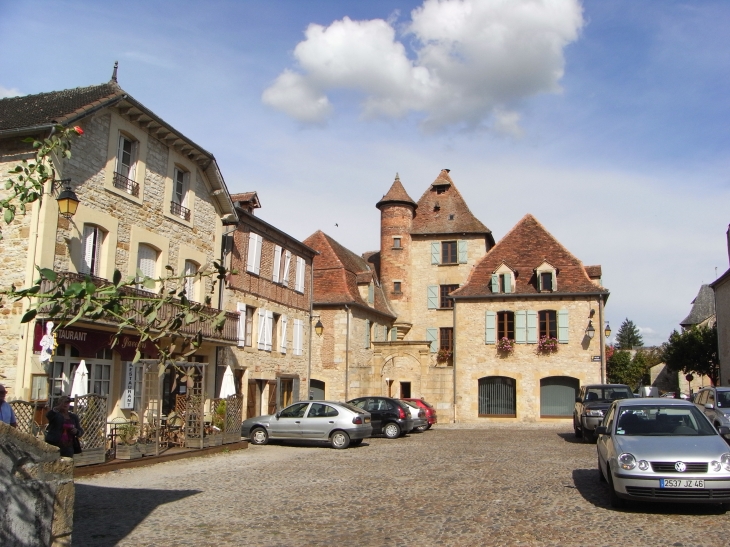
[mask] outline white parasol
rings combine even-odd
[[[86,395],[88,394],[88,377],[87,368],[84,360],[82,360],[77,367],[73,379],[71,390],[69,395],[73,398]]]
[[[224,374],[223,378],[219,398],[224,399],[232,395],[236,395],[236,391],[234,379],[234,375],[229,365],[228,365]]]

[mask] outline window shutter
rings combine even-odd
[[[257,346],[259,350],[265,350],[266,344],[266,338],[265,334],[266,330],[266,312],[262,307],[258,311],[258,333]]]
[[[256,251],[255,258],[255,272],[257,275],[260,274],[260,269],[262,249],[262,244],[263,240],[262,236],[255,234],[256,241],[256,245],[255,250]]]
[[[536,277],[537,275],[537,289],[538,291],[542,291],[542,279],[541,272],[537,272]]]
[[[286,315],[281,315],[281,328],[280,353],[285,354],[287,350],[287,327],[288,319]]]
[[[141,244],[138,250],[138,261],[137,268],[141,271],[142,275],[154,279],[156,276],[156,271],[157,251],[153,248],[147,245]],[[152,289],[147,289],[140,285],[140,289],[149,291]]]
[[[441,251],[440,246],[440,242],[431,242],[431,264],[440,264],[440,257]]]
[[[567,309],[562,309],[557,312],[558,334],[558,339],[559,343],[568,343],[569,339],[569,327],[568,315],[569,313]]]
[[[428,309],[437,309],[439,302],[439,287],[434,285],[435,286],[427,286],[427,301]]]
[[[272,351],[273,323],[273,311],[266,311],[266,318],[265,341],[265,351]]]
[[[91,274],[93,265],[94,239],[94,227],[89,225],[84,225],[83,240],[83,258],[80,271],[85,274]]]
[[[300,378],[296,377],[292,379],[292,403],[300,401]]]
[[[397,341],[397,330],[394,326],[391,330],[391,341]]]
[[[552,290],[553,292],[557,292],[557,287],[556,272],[554,271],[551,272],[552,276]]]
[[[131,151],[130,166],[128,178],[133,181],[136,180],[136,161],[138,153],[138,141],[132,141],[131,147]]]
[[[532,310],[527,310],[526,314],[527,320],[527,343],[537,343],[537,323],[538,315],[536,311]]]
[[[515,342],[522,344],[526,343],[526,310],[519,310],[515,312]]]
[[[245,344],[246,334],[246,304],[238,302],[236,308],[239,315],[239,319],[237,331],[237,345],[242,348]]]
[[[467,240],[458,240],[458,259],[459,263],[463,264],[467,264],[468,255],[467,251],[468,245]]]
[[[194,276],[197,272],[197,268],[195,264],[191,261],[185,261],[185,287],[186,297],[190,300],[195,301],[196,296],[195,293],[195,280]]]
[[[288,287],[290,271],[291,257],[291,252],[287,250],[284,254],[284,269],[281,281],[283,285]]]
[[[369,305],[374,303],[374,286],[372,282],[368,285],[368,301]]]
[[[366,349],[370,348],[371,342],[371,338],[370,340],[371,334],[371,327],[370,320],[366,320],[365,323],[365,347]]]
[[[294,354],[299,356],[303,353],[302,349],[303,327],[303,322],[299,319],[294,319]]]
[[[272,278],[273,283],[279,283],[279,275],[281,263],[282,253],[282,249],[279,245],[275,245],[274,250],[274,260]]]
[[[430,343],[430,353],[436,353],[438,349],[437,346],[437,342],[438,328],[426,328],[426,338]]]
[[[491,279],[491,289],[494,294],[499,293],[499,275],[497,274],[492,274]]]
[[[486,311],[485,318],[485,344],[496,344],[496,313],[492,311]]]
[[[295,291],[303,293],[304,291],[304,282],[305,266],[305,262],[303,258],[297,256],[295,287]]]
[[[382,341],[386,342],[387,341],[388,327],[387,325],[383,325],[382,328]]]
[[[504,285],[504,291],[507,295],[508,294],[512,293],[512,278],[510,273],[505,273],[504,275],[503,273]]]
[[[249,236],[248,253],[246,270],[253,273],[257,273],[256,268],[255,262],[256,252],[256,234],[250,231]]]

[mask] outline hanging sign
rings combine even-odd
[[[135,394],[134,390],[135,384],[135,365],[131,362],[127,362],[125,372],[125,387],[121,402],[121,409],[134,409],[134,404]]]

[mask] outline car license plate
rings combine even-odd
[[[660,479],[660,488],[704,488],[704,480],[697,480],[675,479]]]

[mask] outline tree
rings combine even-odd
[[[668,369],[673,372],[681,371],[685,374],[694,373],[708,376],[713,385],[717,385],[719,374],[719,359],[717,329],[716,325],[711,327],[705,326],[695,326],[681,333],[673,331],[664,349],[664,360]]]
[[[632,359],[631,352],[624,350],[616,350],[607,361],[606,365],[607,371],[607,378],[610,383],[616,383],[625,384],[634,389],[638,386],[646,370],[646,362],[644,356],[638,351]]]
[[[623,350],[629,350],[643,346],[643,340],[639,330],[632,321],[626,318],[620,327],[616,336],[616,348]]]

